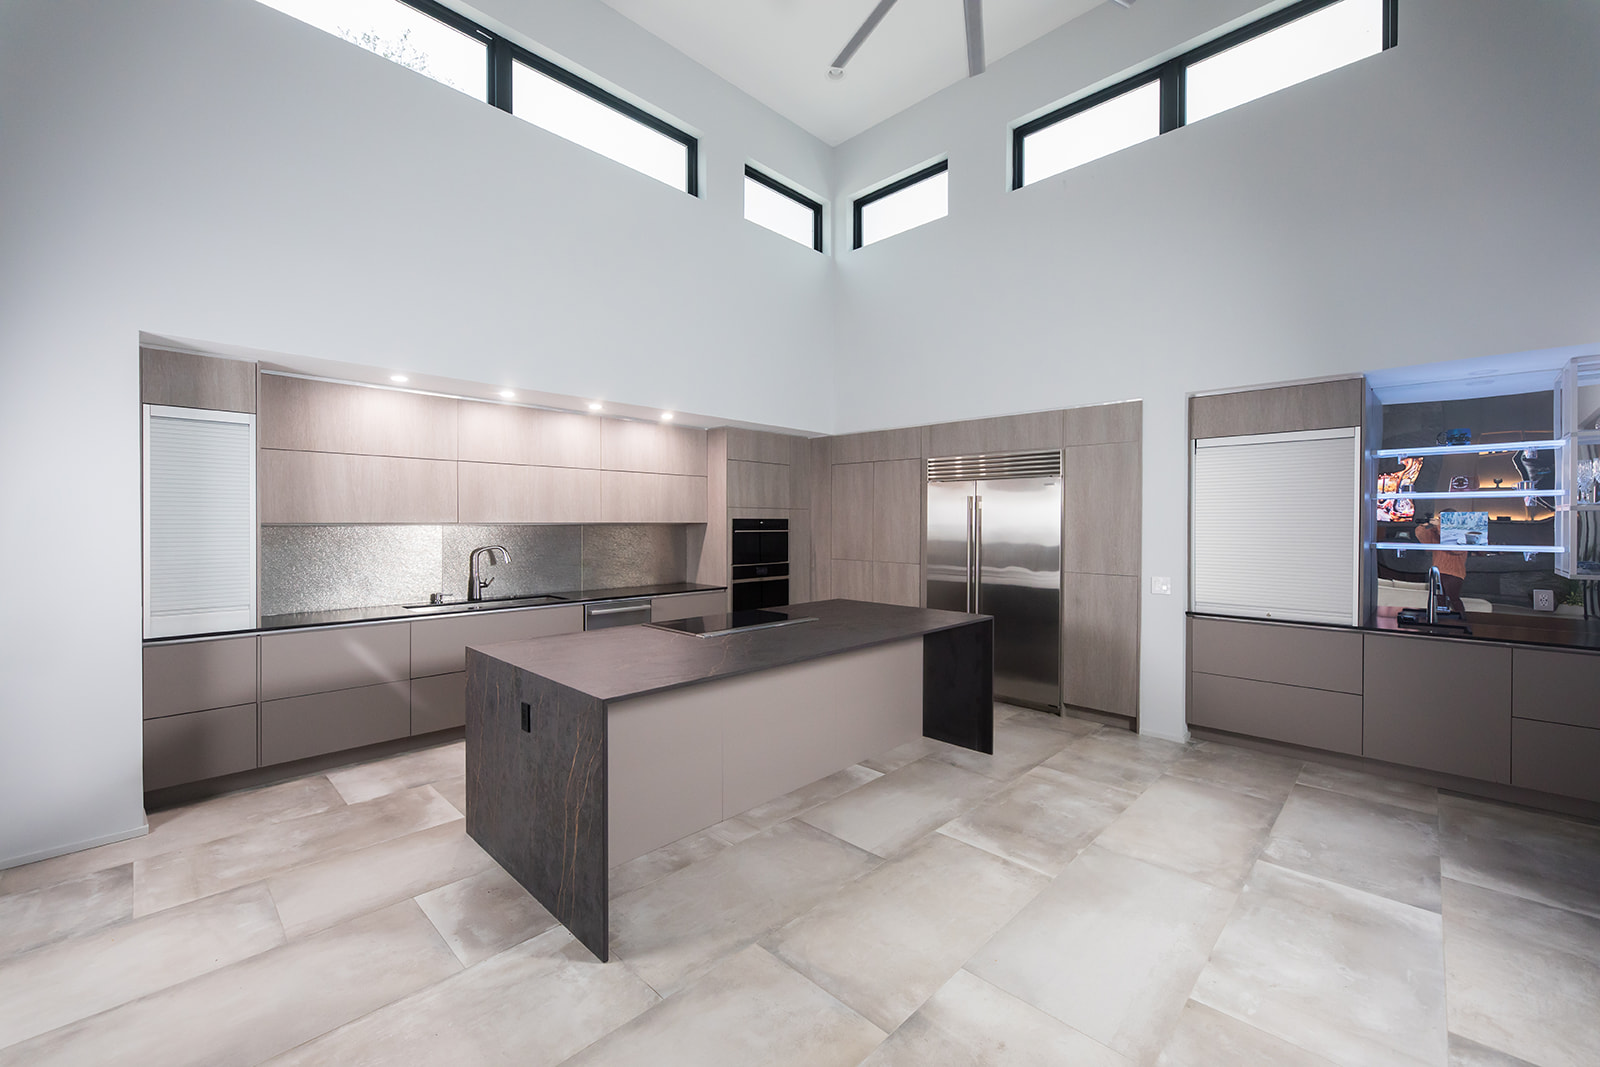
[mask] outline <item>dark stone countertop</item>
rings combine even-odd
[[[1544,615],[1503,614],[1466,612],[1464,620],[1446,619],[1455,626],[1400,625],[1394,616],[1381,616],[1355,629],[1368,632],[1469,641],[1515,644],[1577,650],[1600,651],[1600,619],[1587,619],[1552,614]],[[1229,621],[1352,630],[1344,626],[1286,620],[1261,619],[1190,612],[1190,617],[1223,619]],[[1458,628],[1462,620],[1471,632]]]
[[[990,616],[835,599],[774,609],[795,617],[812,616],[817,621],[703,639],[681,633],[638,625],[475,647],[476,651],[602,701],[613,701],[792,664],[933,633],[987,620]]]
[[[263,616],[256,631],[238,631],[239,634],[309,627],[346,625],[355,623],[443,618],[505,610],[531,610],[538,607],[551,607],[635,598],[718,591],[726,587],[683,582],[619,588],[563,590],[505,599],[524,599],[535,596],[559,597],[559,603],[516,607],[495,607],[493,601],[487,601],[483,607],[469,608],[465,601],[460,602],[456,611],[411,612],[401,605],[390,605]],[[192,640],[200,635],[187,635],[172,641]]]

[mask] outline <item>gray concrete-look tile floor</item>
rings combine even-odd
[[[993,1065],[1373,1067],[1380,1065],[1593,1067],[1600,1053],[1600,826],[1210,741],[1181,745],[998,705],[994,758],[923,740],[881,755],[613,870],[610,963],[601,965],[464,834],[464,747],[458,742],[155,814],[149,836],[0,872],[0,1064],[394,1064]]]

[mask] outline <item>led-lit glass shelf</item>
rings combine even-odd
[[[1505,499],[1531,497],[1541,498],[1548,497],[1563,497],[1567,495],[1565,490],[1527,490],[1503,489],[1453,492],[1399,493],[1384,493],[1372,494],[1374,500],[1492,498]]]
[[[1566,548],[1559,546],[1497,545],[1450,545],[1415,542],[1374,542],[1371,547],[1404,551],[1441,551],[1521,553],[1525,554],[1534,553],[1560,554],[1566,552]]]
[[[1368,455],[1373,458],[1402,458],[1440,455],[1489,454],[1522,451],[1530,449],[1547,450],[1563,447],[1568,443],[1563,439],[1419,447],[1373,451]]]

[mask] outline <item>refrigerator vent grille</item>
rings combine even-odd
[[[1062,457],[1059,451],[1029,452],[932,458],[928,460],[928,481],[962,481],[1038,477],[1059,477],[1062,472]]]

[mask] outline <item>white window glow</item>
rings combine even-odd
[[[809,248],[814,248],[815,209],[782,194],[746,175],[744,182],[744,218]]]
[[[685,192],[688,188],[688,150],[687,146],[520,62],[513,64],[512,113],[546,130]]]
[[[263,3],[482,101],[487,99],[487,57],[486,44],[395,0],[261,0]]]
[[[860,246],[865,246],[948,215],[948,170],[935,174],[912,185],[862,206],[860,213]]]
[[[1383,0],[1342,0],[1188,67],[1186,78],[1186,122],[1193,122],[1375,54],[1383,49]]]
[[[1160,82],[1152,81],[1023,137],[1023,182],[1027,185],[1158,136],[1161,128]]]

